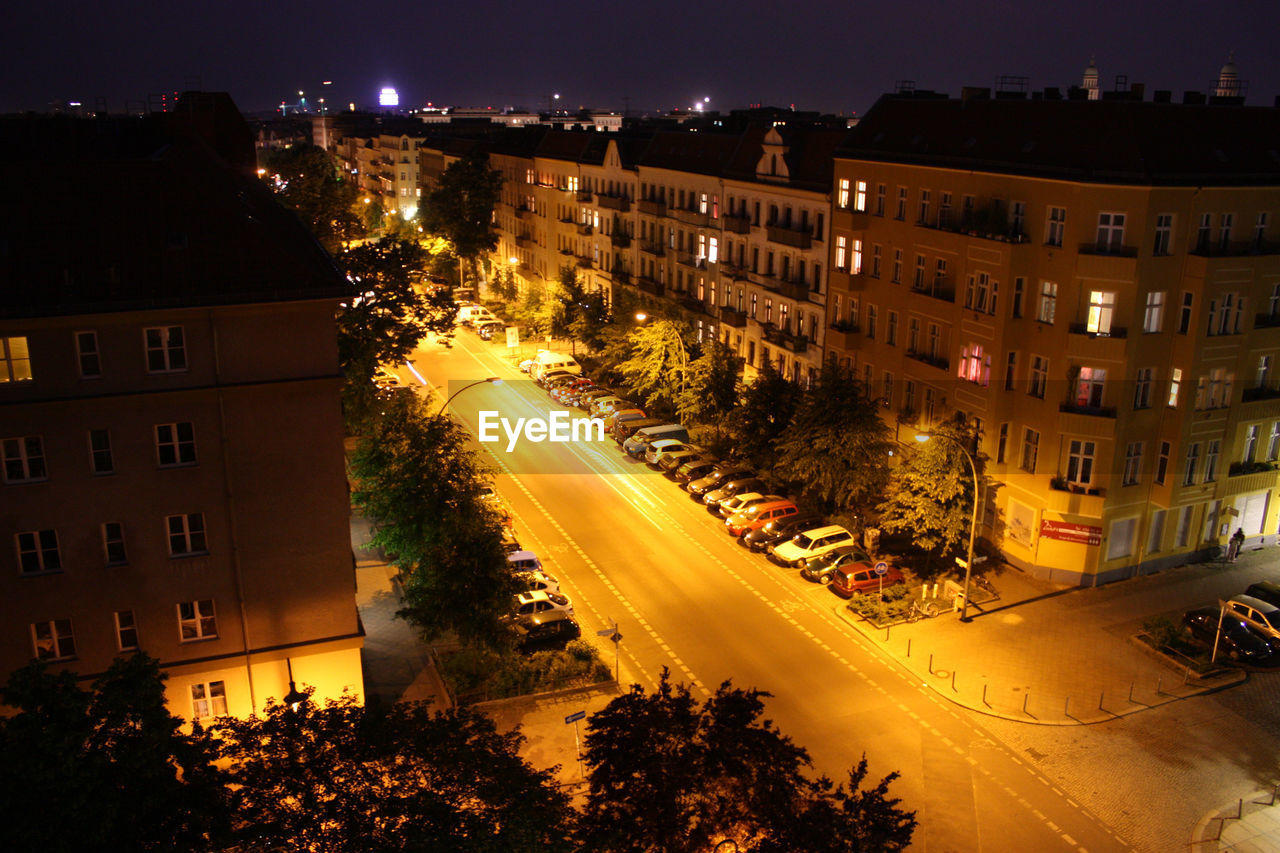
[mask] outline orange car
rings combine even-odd
[[[794,503],[788,500],[781,500],[762,503],[753,505],[746,510],[735,514],[726,519],[725,528],[732,536],[739,537],[752,530],[760,528],[772,520],[794,515],[798,513],[798,508]]]

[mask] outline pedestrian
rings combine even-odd
[[[1235,562],[1238,558],[1240,550],[1245,540],[1245,536],[1243,533],[1242,528],[1238,528],[1232,536],[1230,540],[1227,555],[1228,561]]]

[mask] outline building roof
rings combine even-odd
[[[222,157],[202,130],[192,133],[163,118],[57,119],[39,117],[0,120],[0,317],[22,317],[333,298],[349,295],[351,286],[295,215],[278,204],[263,183],[228,164],[241,156]]]
[[[677,131],[661,131],[654,134],[639,161],[639,166],[699,174],[720,176],[732,160],[740,139],[739,134]]]
[[[1054,178],[1095,183],[1189,186],[1280,185],[1280,109],[1211,104],[1181,104],[1118,100],[1107,101],[973,98],[966,100],[885,96],[880,99],[850,134],[837,157]]]

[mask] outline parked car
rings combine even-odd
[[[743,492],[759,492],[766,487],[766,483],[751,472],[743,476],[727,480],[723,480],[714,488],[704,493],[702,497],[702,502],[714,511],[718,508],[721,502],[726,499]]]
[[[404,384],[399,376],[389,368],[384,366],[379,366],[375,374],[373,380],[376,387],[380,389],[388,389],[399,388]]]
[[[516,594],[514,604],[515,615],[520,616],[554,610],[564,611],[572,615],[573,609],[571,602],[567,597],[557,592],[539,591],[532,591]]]
[[[578,408],[584,411],[589,411],[591,403],[596,399],[606,396],[612,396],[614,392],[601,386],[591,390],[585,390],[577,394],[574,400],[574,405]]]
[[[672,438],[661,438],[651,441],[645,449],[644,456],[646,464],[655,469],[660,469],[660,464],[665,455],[684,451],[694,447],[684,441]]]
[[[876,593],[881,589],[906,581],[898,567],[889,566],[883,576],[876,574],[872,565],[868,562],[854,562],[840,566],[831,573],[829,588],[836,594],[843,598],[850,598],[855,594]]]
[[[594,382],[590,379],[586,377],[577,377],[571,380],[562,380],[551,383],[546,386],[550,397],[558,402],[564,402],[564,397],[569,394],[580,388],[595,387]]]
[[[818,555],[841,545],[856,543],[853,533],[838,525],[829,525],[799,532],[788,541],[770,546],[771,556],[780,564],[800,568],[806,559]]]
[[[786,499],[780,495],[757,492],[747,492],[738,494],[721,501],[717,507],[717,514],[726,520],[739,512],[746,511],[755,506],[763,504],[774,503]]]
[[[764,552],[770,545],[785,541],[800,531],[821,526],[826,522],[822,517],[811,513],[804,513],[769,521],[762,527],[746,532],[739,542],[754,552]]]
[[[603,395],[611,392],[594,384],[586,384],[567,389],[560,394],[560,402],[567,407],[573,408],[578,406],[580,402],[585,396],[596,395]]]
[[[660,424],[660,425],[645,427],[634,432],[632,436],[623,443],[623,451],[633,457],[643,459],[650,444],[659,439],[669,438],[687,440],[687,434],[679,424]]]
[[[1182,622],[1194,639],[1212,649],[1217,635],[1219,653],[1237,661],[1253,664],[1262,664],[1270,661],[1276,655],[1277,645],[1243,620],[1228,614],[1221,614],[1221,632],[1219,637],[1219,625],[1220,611],[1216,608],[1205,608],[1187,612],[1182,618]]]
[[[620,419],[615,422],[613,430],[613,438],[620,446],[637,431],[647,427],[661,425],[667,422],[663,419],[646,417],[624,421]]]
[[[520,362],[518,366],[519,370],[523,373],[529,373],[532,366],[536,361],[533,359],[525,359]]]
[[[674,480],[679,468],[687,463],[700,459],[711,462],[715,461],[713,457],[703,451],[694,448],[693,444],[687,446],[691,449],[663,453],[656,464],[666,477]]]
[[[722,464],[717,466],[709,473],[700,478],[689,482],[687,490],[693,499],[701,501],[706,493],[718,488],[724,484],[736,480],[754,476],[754,472],[749,469],[732,464],[726,465]]]
[[[604,417],[604,428],[606,433],[612,433],[618,424],[634,420],[647,419],[646,413],[640,408],[628,407],[630,408],[618,408]]]
[[[535,379],[539,386],[545,389],[549,389],[554,382],[563,381],[569,377],[578,378],[579,374],[561,370],[552,370],[538,375]],[[534,375],[531,369],[531,376]]]
[[[589,416],[602,418],[607,414],[613,411],[616,403],[625,403],[627,407],[632,407],[629,401],[624,400],[616,394],[610,395],[593,400],[588,411]]]
[[[721,463],[714,459],[706,457],[699,457],[681,464],[672,475],[672,479],[683,488],[687,489],[688,484],[712,473]]]
[[[780,500],[765,501],[734,513],[725,520],[725,528],[731,535],[738,537],[764,526],[774,519],[780,519],[796,515],[799,511],[793,502],[785,498]]]
[[[490,321],[479,324],[477,328],[477,333],[482,340],[491,341],[494,337],[505,333],[506,328],[506,324],[501,321]]]
[[[569,642],[581,636],[581,629],[575,619],[567,612],[553,610],[521,616],[513,623],[516,634],[515,647],[524,654],[540,651],[564,649]]]
[[[857,563],[870,564],[871,560],[867,554],[855,545],[845,545],[806,560],[804,565],[801,569],[801,575],[807,580],[824,584],[829,584],[832,579],[832,575],[835,570]]]
[[[558,370],[579,374],[583,373],[581,365],[570,355],[544,350],[540,350],[535,357],[534,362],[530,369],[530,375],[536,380],[541,380],[547,373]]]
[[[539,559],[534,552],[526,550],[519,550],[510,553],[507,558],[512,567],[513,571],[520,572],[541,571],[542,565]]]
[[[1246,589],[1245,594],[1277,607],[1280,607],[1280,584],[1265,581],[1252,584]]]
[[[553,576],[543,571],[529,571],[517,573],[515,577],[521,584],[525,585],[528,591],[538,591],[559,592],[558,580]]]
[[[1248,595],[1237,595],[1225,602],[1224,607],[1227,614],[1236,616],[1268,636],[1280,639],[1280,608]]]

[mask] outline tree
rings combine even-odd
[[[441,174],[437,184],[428,195],[421,216],[424,228],[429,232],[446,238],[452,242],[458,256],[473,265],[478,256],[497,247],[497,235],[492,222],[494,208],[500,196],[503,180],[501,172],[489,166],[487,153],[476,149],[452,163]]]
[[[747,459],[754,468],[761,471],[771,471],[777,460],[776,442],[790,424],[802,395],[801,390],[778,372],[771,360],[765,360],[755,380],[745,388],[739,406],[730,414],[729,426],[737,452]]]
[[[690,358],[685,340],[691,335],[687,324],[669,319],[655,319],[634,328],[630,335],[631,357],[618,365],[617,369],[633,392],[644,400],[646,407],[674,412],[686,383]]]
[[[364,235],[365,229],[357,212],[358,187],[345,178],[325,149],[312,145],[296,144],[286,148],[272,151],[266,159],[267,179],[282,203],[296,212],[323,247],[332,254],[338,253],[345,243]]]
[[[554,786],[554,770],[536,770],[517,754],[524,739],[518,732],[499,733],[490,718],[467,708],[434,713],[424,703],[400,703],[383,713],[361,706],[354,697],[344,696],[319,706],[308,699],[296,709],[269,700],[263,715],[223,721],[219,728],[225,756],[231,760],[240,840],[245,849],[292,851],[450,851],[457,853],[501,853],[505,851],[568,851],[567,829],[572,823],[567,797]]]
[[[456,308],[447,290],[420,290],[417,284],[423,279],[426,256],[421,246],[414,242],[401,240],[369,243],[340,253],[336,259],[358,291],[337,313],[339,359],[346,379],[344,398],[349,426],[354,427],[365,420],[374,406],[375,389],[372,380],[378,365],[403,362],[428,332],[447,338],[453,335]]]
[[[0,814],[8,849],[42,851],[220,849],[230,824],[224,774],[213,764],[218,754],[210,736],[197,725],[189,735],[182,731],[183,721],[171,714],[165,704],[164,681],[158,662],[142,653],[120,658],[84,692],[71,672],[52,674],[37,661],[13,673],[2,692],[4,703],[18,709],[17,715],[0,719]]]
[[[974,448],[975,441],[972,429],[966,423],[947,421],[936,426],[932,431],[936,437],[924,443],[915,443],[904,452],[901,462],[890,476],[883,501],[879,505],[880,525],[888,531],[911,533],[915,544],[928,552],[931,559],[966,552],[972,521],[974,491],[973,474],[957,442],[965,448]],[[973,457],[980,482],[986,480],[982,458],[975,453]]]
[[[559,289],[556,295],[558,307],[554,314],[551,326],[552,334],[558,337],[568,337],[581,342],[594,352],[601,347],[601,329],[610,320],[607,299],[602,291],[587,292],[575,268],[564,265],[560,270]]]
[[[869,791],[859,789],[865,776],[865,760],[850,776],[850,787],[835,788],[827,778],[811,779],[803,772],[812,765],[807,753],[761,717],[767,692],[732,688],[727,681],[701,706],[684,685],[672,686],[665,668],[656,691],[647,695],[638,684],[589,719],[584,742],[589,789],[579,822],[578,841],[584,849],[603,851],[709,851],[724,839],[734,839],[742,850],[903,850],[915,827],[914,813],[901,810],[886,792],[896,773]],[[826,836],[817,836],[804,822],[815,816]],[[876,847],[860,848],[863,838],[884,842]]]
[[[852,371],[832,358],[824,364],[814,388],[802,397],[790,424],[777,440],[778,459],[776,470],[780,477],[801,484],[805,491],[822,503],[828,512],[850,509],[865,510],[881,495],[887,478],[887,464],[890,445],[887,427],[878,416],[874,403],[866,396],[863,384],[854,377]]]
[[[718,340],[712,340],[703,350],[700,356],[689,363],[686,386],[677,399],[677,412],[682,423],[710,425],[717,440],[722,435],[727,417],[739,403],[741,388],[739,380],[742,361],[728,345]]]
[[[506,637],[504,617],[510,612],[513,595],[520,591],[501,544],[501,518],[482,500],[483,472],[475,455],[468,447],[468,433],[447,415],[429,416],[417,394],[407,389],[393,394],[381,416],[374,418],[351,457],[351,470],[357,485],[352,494],[353,505],[375,523],[372,545],[381,548],[404,575],[405,606],[399,614],[411,622],[430,640],[451,629],[465,643],[500,644]]]

